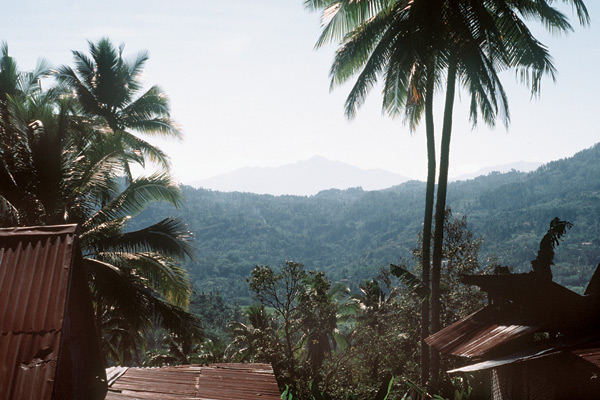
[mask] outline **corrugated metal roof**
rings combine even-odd
[[[597,346],[578,349],[570,352],[581,358],[596,365],[596,366],[600,367],[600,346],[596,345]]]
[[[577,337],[530,344],[530,346],[518,352],[494,358],[474,364],[448,371],[448,373],[463,372],[470,372],[498,367],[503,365],[507,365],[551,356],[570,357],[576,356],[600,368],[600,343],[596,340],[591,343],[580,343],[587,341],[586,337]]]
[[[501,345],[518,338],[526,334],[540,331],[540,327],[527,325],[511,324],[502,325],[498,323],[498,319],[497,311],[486,307],[441,330],[425,339],[425,342],[444,354],[451,354],[463,357],[474,358],[480,357]]]
[[[231,363],[229,364],[213,364],[205,366],[194,365],[156,368],[128,368],[123,374],[121,369],[110,369],[106,371],[111,381],[110,376],[121,374],[114,379],[105,400],[140,399],[184,400],[199,399],[224,400],[250,400],[254,399],[273,400],[280,400],[280,395],[273,371],[269,364],[248,363]]]
[[[543,358],[541,357],[555,356],[563,354],[562,352],[552,348],[551,348],[541,350],[537,349],[531,349],[518,353],[492,359],[447,371],[447,373],[466,372],[472,372],[494,368],[505,365],[513,364],[518,362],[529,361],[536,359]]]
[[[52,395],[60,344],[62,328],[68,296],[70,270],[73,256],[76,225],[0,229],[0,400],[9,399],[30,399],[41,400],[50,399]]]

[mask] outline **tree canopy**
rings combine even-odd
[[[84,92],[72,89],[61,77],[61,71],[71,70],[63,66],[53,73],[43,63],[32,73],[20,72],[4,44],[0,72],[1,89],[0,98],[0,222],[1,226],[17,226],[77,223],[89,284],[93,295],[97,325],[101,329],[106,354],[115,362],[127,364],[137,359],[137,350],[144,344],[143,331],[151,327],[154,321],[175,332],[190,330],[200,334],[196,318],[184,311],[188,304],[190,289],[187,273],[178,263],[193,256],[189,232],[183,222],[177,218],[165,217],[137,230],[128,229],[127,222],[154,201],[165,201],[177,206],[183,201],[180,190],[172,181],[164,164],[163,170],[147,176],[132,176],[129,168],[131,164],[143,165],[152,154],[143,151],[139,141],[122,129],[130,126],[140,128],[126,114],[125,109],[140,117],[146,117],[128,106],[130,94],[140,87],[137,77],[147,57],[141,57],[133,64],[123,64],[120,53],[111,53],[112,45],[106,38],[97,44],[89,43],[96,62],[106,61],[107,52],[115,64],[111,71],[123,79],[111,81],[110,85],[102,82],[106,75],[101,64],[91,63],[82,53],[76,52],[79,69],[88,64],[87,87],[97,89],[102,99],[119,98],[118,102],[91,107]],[[168,103],[163,97],[142,96],[149,111],[159,109],[162,115],[168,115]],[[38,79],[44,76],[59,77],[59,84],[46,90],[42,89]],[[103,78],[94,79],[93,74],[101,74]],[[116,113],[111,117],[106,110]]]

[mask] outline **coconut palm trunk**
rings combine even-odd
[[[423,230],[422,257],[422,280],[425,285],[430,286],[431,243],[432,224],[433,216],[435,185],[436,159],[435,152],[433,109],[434,81],[433,70],[428,75],[426,94],[425,117],[427,144],[428,170],[426,189],[426,198]],[[430,353],[429,346],[425,343],[424,339],[429,336],[430,316],[430,298],[425,298],[422,303],[421,308],[421,341],[420,345],[421,349],[420,357],[421,369],[421,386],[424,387],[427,383],[429,376]]]
[[[440,156],[440,165],[436,205],[434,238],[432,267],[431,272],[431,329],[432,333],[439,331],[441,326],[441,314],[440,285],[444,232],[444,223],[446,203],[446,197],[448,177],[450,143],[452,127],[452,119],[456,86],[457,62],[455,58],[451,56],[448,67],[446,95],[442,131],[442,138]],[[433,389],[439,388],[440,370],[440,357],[438,352],[432,348],[431,361],[431,385]]]

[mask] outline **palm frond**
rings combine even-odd
[[[13,95],[17,94],[17,90],[19,78],[19,70],[16,62],[8,53],[8,44],[5,42],[1,42],[0,47],[2,55],[0,59],[0,100],[5,101],[7,96]]]
[[[41,92],[41,79],[47,76],[51,73],[51,68],[50,64],[47,60],[43,59],[39,59],[34,70],[32,72],[22,73],[18,83],[18,87],[21,92],[25,94],[30,94],[37,93]]]
[[[125,62],[124,70],[126,71],[126,76],[125,81],[129,89],[134,93],[138,91],[141,87],[141,83],[139,78],[142,72],[143,68],[145,64],[149,59],[149,55],[147,51],[141,51],[132,59]]]
[[[556,69],[546,47],[535,38],[522,20],[512,13],[505,16],[501,16],[498,21],[498,25],[502,34],[505,38],[508,61],[508,66],[515,69],[516,74],[520,81],[530,87],[532,96],[539,94],[541,78],[545,75],[549,75],[554,82],[556,79]]]
[[[94,258],[112,265],[121,270],[130,270],[146,280],[146,284],[158,293],[168,301],[179,307],[185,308],[189,305],[190,291],[189,281],[187,271],[179,266],[171,258],[166,258],[157,252],[141,253],[114,251],[102,251],[94,254]]]
[[[427,285],[423,282],[411,272],[403,266],[391,264],[390,266],[390,270],[393,275],[397,277],[409,288],[421,299],[427,298],[430,294]]]
[[[181,139],[182,135],[179,128],[175,122],[168,117],[158,117],[146,120],[134,121],[128,124],[129,127],[134,130],[149,135],[156,135],[168,138],[173,138]]]
[[[135,161],[143,166],[146,158],[153,162],[157,163],[161,166],[168,170],[170,166],[170,159],[161,149],[143,140],[127,131],[117,131],[115,135],[118,136],[122,143],[124,149],[128,149],[133,152],[136,152],[143,156],[139,160],[130,159],[131,161]]]
[[[157,252],[166,257],[179,258],[177,259],[193,258],[194,251],[190,243],[191,235],[187,229],[187,225],[177,218],[169,217],[161,221],[146,228],[104,238],[98,247],[107,250],[138,253],[151,252]],[[97,228],[102,229],[103,225]]]
[[[92,85],[93,75],[89,75],[82,74],[82,80],[78,75],[71,67],[65,66],[61,66],[53,71],[53,75],[61,85],[70,89],[75,93],[83,109],[86,113],[100,115],[102,112],[93,93],[93,87]],[[86,55],[80,54],[81,58]]]
[[[167,96],[159,87],[155,85],[134,101],[129,104],[124,108],[120,112],[125,123],[132,122],[138,120],[151,119],[156,116],[169,116],[169,102]]]
[[[322,29],[321,35],[317,41],[315,47],[318,48],[329,42],[337,42],[342,40],[345,36],[370,19],[384,12],[393,6],[406,6],[407,0],[394,1],[390,0],[375,0],[363,1],[342,0],[334,2],[313,2],[309,5],[313,8],[324,8],[321,21]]]
[[[376,83],[379,75],[384,69],[389,60],[390,52],[390,45],[396,38],[396,30],[391,26],[387,33],[377,43],[371,52],[355,82],[346,100],[345,107],[345,113],[348,118],[353,118],[356,114],[357,110],[363,103],[368,93]],[[336,61],[332,67],[332,72],[339,68],[336,63],[347,63],[345,59],[344,48],[342,48],[340,58],[336,57]],[[360,60],[365,60],[362,56]],[[348,71],[343,72],[348,74]]]
[[[157,201],[166,201],[176,206],[180,205],[183,199],[179,187],[174,184],[168,174],[164,172],[158,172],[148,177],[139,177],[134,180],[118,195],[105,204],[98,212],[84,223],[84,227],[89,228],[116,218],[120,218],[128,216],[135,216],[145,209],[151,203]]]
[[[158,322],[166,329],[179,334],[192,332],[202,337],[202,328],[197,318],[164,299],[159,293],[148,286],[144,278],[131,270],[122,270],[108,263],[95,259],[85,258],[84,264],[88,272],[90,284],[95,299],[99,299],[95,305],[103,309],[96,312],[111,309],[111,318],[120,318],[128,322],[129,329],[135,331],[150,329],[152,321]]]
[[[336,52],[335,58],[330,69],[331,87],[332,88],[339,84],[345,83],[349,79],[356,73],[362,70],[370,58],[376,47],[378,47],[380,52],[390,42],[389,40],[383,45],[379,44],[380,40],[390,26],[392,18],[388,15],[383,15],[375,18],[362,25],[346,36],[340,47]],[[388,37],[393,37],[393,35],[388,35]]]

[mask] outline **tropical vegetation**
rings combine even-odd
[[[247,282],[258,304],[246,308],[247,322],[237,322],[232,325],[232,341],[226,354],[230,360],[268,362],[273,366],[280,387],[286,387],[287,398],[344,398],[350,394],[356,398],[379,398],[382,382],[388,389],[385,394],[391,399],[401,398],[412,387],[406,383],[419,378],[419,353],[414,344],[419,340],[420,301],[429,294],[425,285],[414,285],[418,279],[405,264],[382,269],[377,277],[363,281],[353,294],[343,283],[332,284],[323,272],[306,271],[301,263],[287,261],[279,267],[256,266]],[[449,265],[443,280],[443,322],[450,323],[469,314],[481,306],[483,298],[481,293],[460,283],[459,276],[482,271],[477,260],[480,243],[467,228],[466,218],[453,218],[448,213],[446,223],[448,233],[444,253]],[[444,359],[444,367],[455,365],[456,360]],[[420,247],[415,250],[415,259],[420,258]],[[391,382],[392,375],[398,378]]]
[[[508,101],[498,74],[511,69],[537,96],[542,75],[556,75],[549,52],[529,31],[524,19],[538,20],[547,28],[560,33],[572,29],[567,18],[551,1],[395,0],[305,0],[306,6],[323,11],[324,23],[318,46],[331,41],[339,45],[331,70],[332,88],[357,77],[346,103],[346,115],[353,117],[371,89],[383,80],[383,111],[392,116],[404,115],[412,131],[425,118],[428,165],[428,183],[411,182],[389,190],[367,193],[359,189],[325,191],[309,198],[220,193],[177,186],[169,176],[169,157],[144,138],[149,134],[178,139],[182,135],[170,116],[168,98],[158,85],[145,89],[140,77],[149,55],[144,51],[132,58],[124,57],[124,46],[115,47],[108,38],[89,43],[88,53],[73,50],[73,66],[51,67],[42,60],[33,72],[21,72],[4,43],[0,51],[0,226],[77,224],[85,270],[93,300],[96,323],[109,364],[154,366],[227,361],[271,363],[285,399],[371,398],[382,399],[406,398],[411,393],[430,398],[469,395],[477,391],[477,380],[456,382],[438,373],[456,365],[456,360],[430,352],[421,339],[482,306],[483,294],[462,284],[460,277],[497,266],[504,256],[515,263],[528,262],[541,228],[556,214],[584,227],[592,238],[599,228],[589,215],[600,217],[597,201],[600,185],[597,173],[578,179],[563,177],[569,183],[556,188],[556,177],[569,169],[567,164],[548,165],[531,174],[495,174],[472,181],[448,185],[449,154],[455,96],[462,88],[470,100],[470,118],[494,125],[499,117],[509,124]],[[574,225],[554,217],[532,265],[535,272],[551,278],[557,241]],[[577,234],[561,248],[578,255],[577,268],[600,255],[600,245]],[[439,166],[435,155],[434,98],[440,94],[444,101]],[[582,0],[563,0],[573,6],[581,24],[590,20]],[[492,244],[488,247],[467,228],[466,212]],[[598,146],[577,156],[598,169]],[[480,250],[488,251],[485,269],[480,263]],[[577,287],[589,271],[579,268]],[[574,273],[555,271],[560,280]],[[294,259],[319,268],[310,271]],[[457,217],[445,206],[450,198]],[[533,200],[524,206],[514,196]],[[441,396],[427,395],[426,386]],[[526,216],[519,223],[514,211]],[[139,176],[136,170],[155,171]],[[566,203],[577,192],[577,202]],[[506,251],[506,243],[519,243]],[[205,337],[199,321],[207,325]]]
[[[147,57],[139,57],[130,63],[122,61],[122,46],[118,52],[106,38],[96,43],[89,42],[93,59],[75,51],[76,72],[65,66],[52,71],[43,60],[33,72],[21,72],[4,43],[0,63],[0,156],[0,226],[24,226],[78,223],[80,241],[90,288],[93,295],[96,320],[102,335],[105,353],[111,362],[129,364],[141,358],[139,352],[144,346],[144,332],[157,323],[175,334],[190,330],[197,335],[201,334],[197,320],[186,311],[190,293],[187,273],[179,263],[193,255],[188,229],[178,218],[165,217],[138,230],[128,229],[127,222],[154,201],[165,201],[178,206],[182,200],[181,192],[169,176],[166,156],[125,129],[131,129],[141,133],[173,134],[177,132],[168,118],[168,101],[156,86],[135,100],[134,95],[140,87],[139,74]],[[146,176],[132,176],[130,165],[143,165],[153,158],[161,162],[159,171]],[[65,79],[68,70],[83,77],[81,81]],[[44,90],[41,83],[57,77],[57,83]],[[89,93],[96,99],[96,106],[91,105]],[[84,92],[79,82],[89,91]]]
[[[499,114],[509,123],[508,101],[498,74],[505,70],[515,70],[523,82],[530,86],[533,96],[539,93],[541,76],[547,74],[554,78],[555,69],[547,49],[534,37],[525,24],[526,19],[539,20],[549,31],[562,32],[570,30],[571,26],[564,14],[545,1],[518,2],[514,1],[378,1],[308,0],[304,2],[313,9],[323,9],[323,32],[316,46],[331,40],[340,45],[331,68],[332,87],[356,76],[356,81],[346,101],[346,114],[352,117],[378,79],[383,79],[383,110],[395,117],[403,110],[412,128],[418,123],[424,110],[426,115],[428,174],[423,234],[423,280],[430,283],[432,291],[430,319],[425,314],[429,308],[426,300],[423,304],[422,338],[427,336],[429,322],[433,333],[440,329],[440,284],[446,201],[452,121],[457,85],[462,86],[470,99],[470,119],[475,126],[480,116],[490,125],[494,125]],[[446,77],[435,217],[434,242],[430,278],[429,273],[429,245],[432,220],[434,180],[436,166],[433,119],[433,92],[444,87],[441,81]],[[582,24],[590,22],[587,10],[582,0],[566,1],[573,5]],[[431,377],[434,388],[438,384],[439,356],[434,351],[431,355]],[[428,358],[425,354],[422,361],[422,385],[428,379]],[[428,351],[423,344],[422,352]]]

